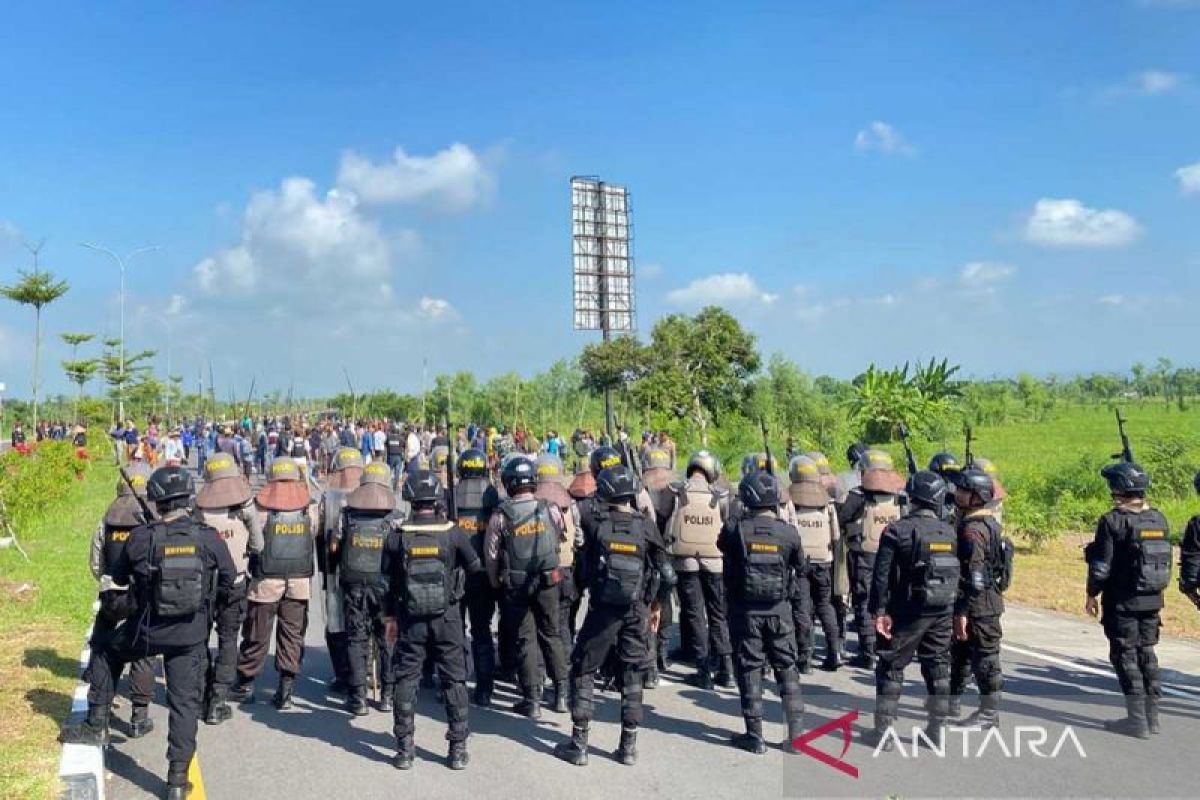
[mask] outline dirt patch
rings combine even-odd
[[[19,603],[25,603],[31,601],[36,595],[38,591],[38,586],[32,582],[26,581],[15,581],[4,579],[0,579],[0,596],[1,596]]]

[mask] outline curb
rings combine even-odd
[[[104,777],[105,773],[103,747],[75,744],[63,744],[58,774],[60,786],[58,796],[64,800],[103,800],[105,793]],[[79,680],[73,693],[72,706],[65,723],[72,724],[82,721],[86,717],[88,685]],[[89,625],[80,656],[80,678],[89,663],[91,652],[89,642],[93,625]],[[94,615],[99,607],[99,602],[95,601],[92,608]]]

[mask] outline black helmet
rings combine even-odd
[[[980,502],[984,504],[990,503],[995,497],[995,488],[993,480],[989,474],[983,470],[975,467],[969,467],[960,471],[951,473],[951,483],[958,489],[972,494],[978,497]]]
[[[945,480],[935,472],[928,470],[922,470],[909,477],[906,486],[906,491],[910,500],[915,504],[931,509],[938,510],[944,506],[947,489]]]
[[[416,507],[428,507],[443,501],[443,488],[441,482],[432,471],[421,469],[409,474],[402,487],[402,499]]]
[[[174,466],[165,466],[154,471],[147,481],[146,490],[148,499],[156,504],[180,498],[191,497],[195,492],[194,482],[191,473],[182,467]]]
[[[770,473],[763,470],[757,470],[745,476],[739,484],[739,497],[743,505],[750,509],[769,508],[777,508],[779,504],[779,484],[775,477]]]
[[[1109,490],[1113,494],[1137,496],[1142,495],[1149,489],[1151,483],[1149,474],[1138,464],[1134,462],[1122,461],[1105,466],[1100,472],[1108,484]]]
[[[623,465],[606,468],[596,476],[596,497],[603,502],[611,502],[635,499],[640,491],[640,483],[636,474],[631,470]]]
[[[689,477],[695,471],[701,471],[710,483],[715,482],[721,473],[721,466],[718,458],[706,450],[700,450],[692,455],[688,462],[685,473]]]
[[[593,476],[598,476],[601,471],[619,465],[623,463],[620,454],[613,448],[609,446],[600,446],[592,451],[589,458],[589,467]]]
[[[526,456],[522,455],[516,455],[506,460],[501,471],[501,482],[506,492],[510,495],[514,494],[516,489],[527,487],[535,487],[537,480],[537,470],[535,462]]]
[[[460,453],[457,463],[457,474],[459,478],[484,478],[487,474],[486,455],[477,448],[469,448]]]
[[[868,450],[867,446],[861,442],[854,442],[846,449],[846,457],[851,467],[855,467],[858,463],[866,454]]]
[[[928,470],[946,478],[948,473],[953,473],[961,470],[962,466],[958,460],[953,454],[944,451],[936,454],[932,457],[929,463]]]

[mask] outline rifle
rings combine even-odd
[[[900,423],[898,431],[900,436],[905,450],[907,461],[907,469],[910,476],[914,475],[919,471],[917,463],[909,440],[910,432],[906,424]]]
[[[120,476],[130,490],[133,496],[141,508],[146,522],[154,521],[158,519],[158,514],[153,510],[142,496],[137,491],[133,484],[131,479],[123,465],[118,468]]]
[[[766,463],[765,468],[768,473],[774,477],[774,464],[769,442],[769,429],[765,417],[760,417],[760,428],[763,440],[763,444]]]
[[[964,426],[965,438],[965,467],[969,469],[973,468],[975,464],[974,457],[972,450],[973,433],[971,425],[966,422]]]
[[[1119,408],[1115,408],[1115,413],[1118,426],[1119,435],[1121,440],[1122,448],[1121,453],[1112,455],[1114,459],[1119,458],[1126,462],[1133,462],[1134,458],[1129,440],[1125,430],[1125,424],[1126,420]]]
[[[455,450],[457,436],[451,425],[449,413],[445,417],[445,427],[448,447],[446,467],[447,475],[447,489],[449,498],[447,511],[450,521],[458,522],[457,501],[455,487],[456,455]]]

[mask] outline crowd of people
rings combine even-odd
[[[763,683],[768,668],[775,678],[788,729],[785,747],[803,732],[802,675],[847,666],[874,671],[875,720],[865,739],[880,749],[891,747],[906,666],[918,660],[928,693],[925,736],[938,744],[948,723],[989,728],[999,725],[1004,681],[1000,657],[1004,593],[1013,578],[1012,543],[1003,535],[1004,488],[994,463],[944,452],[902,476],[887,453],[855,443],[846,451],[850,469],[836,475],[822,452],[790,452],[785,470],[766,452],[748,454],[733,477],[706,450],[691,454],[679,471],[670,437],[647,434],[636,449],[623,434],[610,445],[577,430],[567,442],[551,430],[539,441],[525,432],[470,425],[453,433],[386,421],[315,423],[282,419],[217,426],[193,423],[192,446],[201,449],[199,493],[186,466],[132,467],[96,535],[91,566],[100,583],[101,613],[93,638],[88,717],[63,731],[63,740],[105,744],[116,680],[131,665],[132,736],[148,733],[147,658],[163,657],[170,700],[168,796],[183,798],[199,718],[216,726],[233,716],[233,703],[252,703],[271,641],[275,641],[275,708],[288,711],[302,670],[310,603],[322,603],[333,673],[327,686],[354,716],[370,714],[368,685],[379,687],[378,709],[394,716],[397,770],[414,767],[415,700],[422,682],[435,685],[446,708],[450,768],[466,768],[469,706],[492,707],[496,682],[510,682],[521,697],[510,711],[536,721],[545,709],[570,715],[573,733],[554,752],[569,764],[586,765],[596,688],[610,686],[620,692],[621,732],[615,758],[635,765],[643,696],[672,661],[692,665],[689,681],[702,690],[737,685],[744,727],[730,741],[751,754],[765,753]],[[1087,610],[1100,613],[1128,713],[1106,727],[1142,739],[1158,732],[1161,689],[1156,652],[1159,610],[1173,570],[1166,519],[1146,502],[1150,476],[1128,458],[1101,471],[1114,499],[1088,550]],[[1180,589],[1200,604],[1200,522],[1197,517],[1185,533]],[[979,691],[979,708],[963,720],[962,697],[972,679]],[[266,443],[270,458],[231,446],[240,437]],[[267,481],[253,492],[245,466],[248,456]]]

